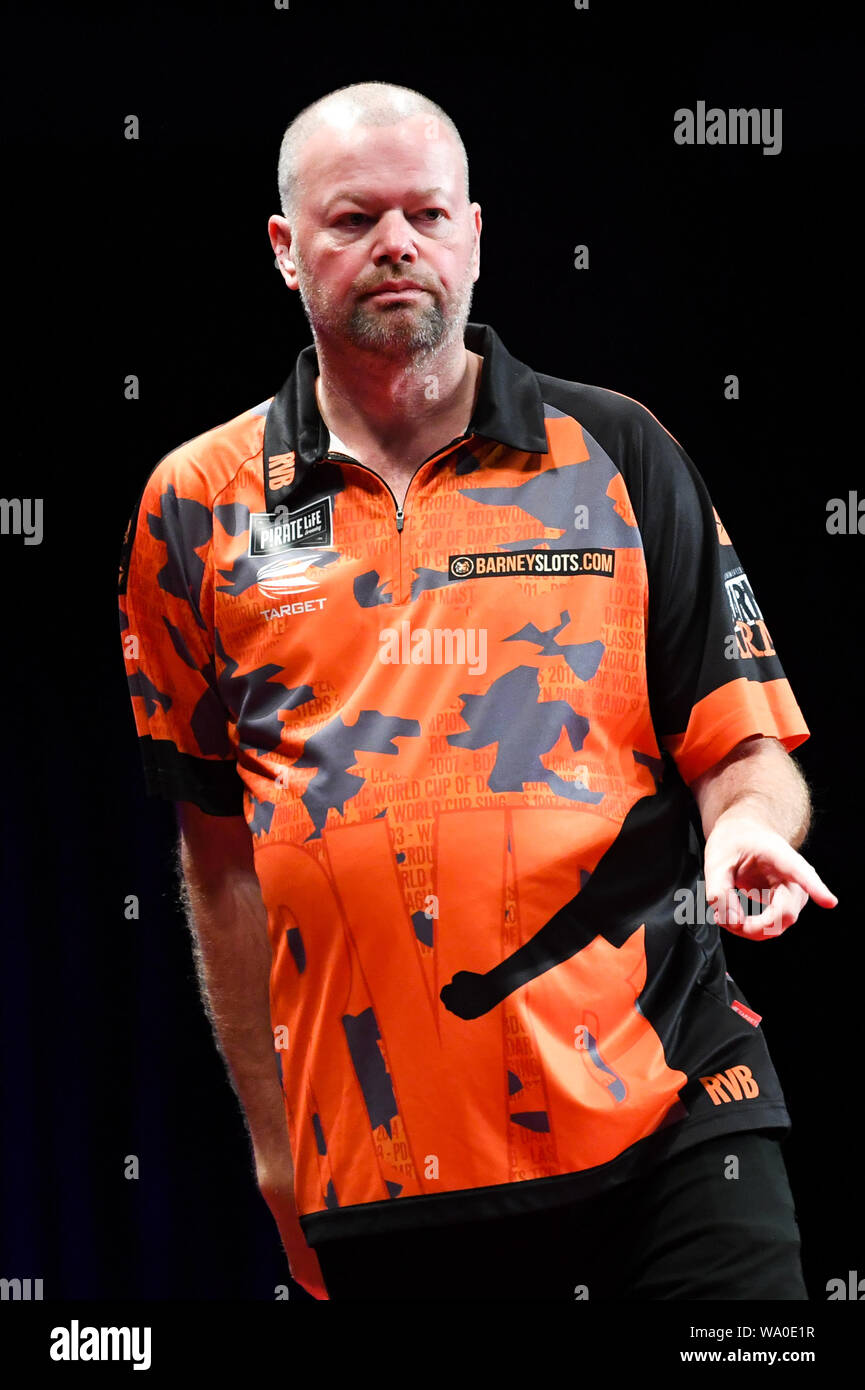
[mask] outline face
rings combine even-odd
[[[299,166],[299,206],[293,228],[283,217],[271,217],[269,229],[274,249],[284,262],[281,273],[289,287],[297,289],[316,339],[347,342],[356,348],[403,359],[462,340],[479,269],[480,207],[466,201],[459,154],[449,134],[431,117],[414,116],[392,127],[326,124],[313,134],[303,148]],[[377,296],[371,292],[397,281],[411,281],[418,289]]]

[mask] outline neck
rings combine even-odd
[[[472,414],[480,382],[481,356],[466,349],[462,340],[406,361],[397,361],[373,352],[360,354],[348,344],[322,341],[317,336],[315,346],[320,374],[316,382],[316,395],[320,411],[330,431],[347,442],[384,453],[400,450],[444,428],[452,438],[467,426]]]

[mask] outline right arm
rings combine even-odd
[[[265,909],[255,871],[251,835],[244,816],[210,816],[191,802],[176,802],[182,890],[202,998],[220,1052],[245,1116],[252,1144],[258,1186],[277,1223],[293,1278],[316,1297],[327,1297],[318,1260],[300,1228],[294,1193],[294,1175],[283,1096],[278,1078],[270,1013],[269,983],[272,958]]]

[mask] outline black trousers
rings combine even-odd
[[[714,1137],[661,1162],[645,1175],[603,1195],[542,1212],[438,1226],[424,1230],[325,1242],[316,1248],[330,1299],[470,1300],[495,1299],[566,1301],[723,1300],[808,1300],[801,1265],[798,1223],[779,1140],[771,1133],[756,1130]]]

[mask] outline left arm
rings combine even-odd
[[[795,922],[809,896],[822,907],[834,907],[838,901],[806,859],[796,852],[810,828],[811,805],[807,785],[796,763],[776,739],[757,735],[742,741],[723,759],[696,779],[690,786],[700,812],[705,840],[706,901],[713,906],[717,921],[736,934],[756,941],[778,935]],[[746,917],[736,890],[743,890],[749,898],[759,899],[764,909],[756,916]]]

